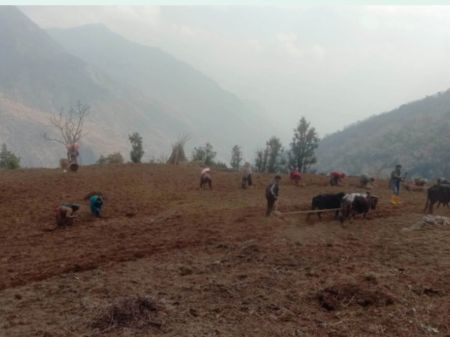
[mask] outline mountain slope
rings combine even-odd
[[[158,48],[138,44],[130,41],[111,31],[102,24],[94,24],[68,29],[53,29],[48,31],[51,36],[73,54],[77,56],[123,82],[136,87],[147,95],[159,101],[166,102],[182,121],[190,126],[195,138],[206,140],[214,137],[220,143],[229,145],[230,133],[232,133],[236,143],[243,145],[251,139],[248,133],[255,121],[264,126],[269,125],[254,107],[245,103],[231,93],[223,89],[215,82],[200,72],[190,66]],[[268,135],[262,136],[260,131],[254,133],[255,143],[264,141]],[[204,137],[197,137],[200,133]]]
[[[171,89],[171,83],[164,88],[161,79],[148,91],[141,78],[150,76],[166,63],[173,65],[174,59],[164,54],[145,77],[132,71],[134,59],[120,72],[91,63],[71,53],[14,7],[2,6],[0,10],[0,116],[4,116],[0,125],[0,143],[5,142],[30,166],[54,166],[64,153],[64,148],[58,151],[54,145],[45,141],[41,134],[52,129],[48,125],[49,114],[71,106],[79,100],[90,105],[92,113],[86,127],[88,133],[83,142],[82,153],[87,153],[84,163],[90,163],[101,154],[119,151],[126,156],[129,149],[128,134],[137,131],[142,134],[147,158],[168,154],[172,142],[181,134],[191,134],[193,145],[209,140],[216,146],[217,150],[228,153],[234,143],[243,144],[251,138],[240,115],[244,110],[239,108],[242,103],[231,94],[225,95],[229,100],[210,94],[211,92],[222,93],[221,89],[212,81],[190,69],[195,75],[178,79],[184,83],[181,90],[173,84],[176,94],[162,95]],[[214,100],[205,109],[193,108],[188,112],[174,103],[174,97],[182,97],[185,108],[190,100],[203,102],[209,99]],[[184,89],[197,86],[199,78],[203,78],[201,88],[206,94],[204,100]],[[32,119],[24,120],[23,116],[31,115]],[[120,53],[120,47],[115,52]]]
[[[419,175],[431,178],[441,176],[450,176],[450,90],[403,105],[392,111],[376,116],[355,124],[341,131],[324,138],[321,143],[318,150],[318,170],[340,169],[352,174],[368,173],[379,175],[384,175],[390,172],[396,163],[400,163],[411,176]]]

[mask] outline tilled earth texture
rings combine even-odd
[[[77,173],[40,169],[0,172],[0,337],[180,336],[184,337],[241,336],[325,336],[334,337],[403,336],[407,337],[450,336],[450,228],[443,226],[414,227],[424,216],[425,193],[402,190],[399,206],[391,205],[386,181],[378,181],[372,192],[380,198],[379,206],[365,218],[358,217],[341,225],[332,214],[324,214],[320,221],[314,213],[308,220],[305,214],[282,214],[309,209],[313,195],[328,192],[358,192],[357,178],[348,177],[342,187],[329,187],[325,176],[306,175],[300,186],[294,186],[285,175],[282,179],[277,214],[266,219],[264,190],[271,177],[267,175],[255,175],[255,187],[244,190],[240,188],[240,173],[213,170],[213,191],[198,189],[200,167],[155,165],[83,166]],[[82,203],[76,222],[69,228],[55,229],[54,209],[61,201]],[[91,191],[101,191],[105,197],[103,218],[92,218],[83,197]],[[440,207],[434,213],[450,217],[450,208]]]

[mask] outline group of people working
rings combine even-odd
[[[80,210],[80,204],[72,203],[63,203],[57,207],[55,211],[56,223],[57,227],[66,227],[72,225],[77,212]],[[90,192],[84,199],[88,201],[89,208],[92,215],[96,217],[100,217],[104,201],[103,195],[98,192]]]
[[[57,207],[56,212],[56,223],[58,227],[63,227],[72,225],[77,212],[80,208],[80,205],[75,203],[65,203]],[[279,193],[279,184],[281,180],[281,175],[276,175],[273,179],[267,186],[265,190],[265,195],[267,202],[266,216],[270,216],[274,209]],[[404,178],[401,174],[401,165],[396,165],[394,171],[392,171],[389,182],[389,186],[393,193],[391,201],[395,205],[399,203],[400,184]],[[102,208],[104,203],[104,199],[102,193],[96,192],[90,192],[84,199],[88,201],[91,214],[96,217],[100,217]],[[251,164],[247,163],[243,166],[242,173],[242,188],[249,186],[253,186]],[[211,169],[207,167],[202,169],[200,176],[200,187],[203,188],[206,184],[212,190]],[[341,184],[345,174],[340,172],[330,172],[330,185],[335,186]],[[302,176],[296,167],[290,174],[290,177],[297,186]],[[366,187],[368,183],[373,183],[374,179],[363,174],[360,179],[361,186]]]
[[[391,173],[389,181],[389,187],[393,193],[391,199],[391,203],[397,206],[400,202],[399,194],[401,182],[405,180],[406,175],[402,176],[401,170],[402,166],[398,164],[395,168]],[[282,176],[276,175],[270,184],[266,187],[265,194],[267,202],[266,216],[269,216],[273,211],[275,203],[278,198],[279,188],[279,183]],[[330,186],[338,186],[342,184],[342,180],[347,176],[341,172],[330,172]],[[362,188],[368,188],[370,184],[374,183],[375,179],[366,175],[362,175],[360,178],[360,184]],[[292,171],[290,175],[292,180],[295,171]]]

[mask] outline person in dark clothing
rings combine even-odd
[[[394,194],[398,196],[400,191],[400,184],[402,180],[401,171],[402,166],[400,165],[396,165],[395,169],[391,172],[390,179],[390,187]]]
[[[403,180],[402,176],[401,175],[401,170],[402,166],[400,165],[396,165],[394,170],[391,173],[389,183],[391,191],[392,189],[393,194],[391,197],[391,203],[395,205],[399,204],[400,202],[399,194],[400,190],[400,184]]]
[[[267,205],[266,216],[270,216],[273,210],[275,203],[278,198],[279,188],[279,181],[281,180],[281,176],[277,175],[276,175],[273,180],[266,188],[265,192],[267,201]]]
[[[373,177],[368,177],[370,176],[364,174],[360,176],[360,186],[361,188],[365,188],[372,187],[371,184],[373,184],[375,180]]]
[[[247,186],[250,187],[252,186],[252,171],[250,163],[246,162],[242,170],[242,174],[241,187],[245,190]]]

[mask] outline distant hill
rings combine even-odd
[[[211,134],[211,129],[216,130],[220,129],[224,133],[233,132],[237,129],[235,124],[227,123],[225,119],[237,121],[241,124],[254,124],[257,114],[253,107],[246,104],[233,94],[224,90],[215,82],[200,72],[190,66],[158,48],[138,44],[130,41],[113,32],[102,24],[93,24],[69,29],[53,29],[47,31],[51,36],[72,54],[97,67],[122,82],[136,87],[150,97],[169,104],[170,108],[176,111],[180,119],[189,124],[193,129],[206,135]]]
[[[422,176],[432,178],[443,176],[450,177],[450,90],[447,91],[416,101],[403,105],[396,109],[364,120],[324,138],[321,142],[317,153],[318,157],[318,170],[325,171],[335,169],[342,170],[350,174],[356,174],[367,173],[379,175],[387,175],[397,163],[401,163],[410,176]]]
[[[4,142],[21,157],[27,166],[55,166],[58,158],[64,155],[64,149],[44,140],[42,134],[49,129],[48,116],[62,107],[68,108],[79,100],[91,106],[92,114],[86,127],[88,134],[84,139],[82,149],[83,163],[92,163],[99,155],[119,151],[128,156],[129,146],[127,135],[135,131],[141,132],[147,157],[169,154],[171,145],[179,135],[190,134],[192,147],[209,140],[222,155],[228,156],[234,144],[245,145],[252,141],[257,144],[259,140],[252,139],[246,119],[253,120],[257,111],[248,107],[235,96],[223,90],[214,82],[187,65],[160,51],[159,57],[153,57],[148,63],[143,62],[151,53],[158,54],[158,49],[136,45],[108,31],[104,26],[94,26],[69,30],[75,46],[91,48],[93,54],[98,55],[98,59],[85,57],[73,47],[61,43],[64,39],[55,40],[56,31],[52,32],[53,37],[40,28],[15,7],[1,6],[0,11],[0,120],[0,143]],[[100,54],[94,47],[96,43],[104,47],[110,56]],[[84,32],[91,28],[90,34],[97,39],[88,38],[86,34],[76,38],[76,31]],[[129,54],[129,46],[135,46],[136,58]],[[150,54],[143,52],[139,59],[139,50],[151,50]],[[103,57],[106,66],[98,61]],[[125,64],[118,64],[120,58]]]

